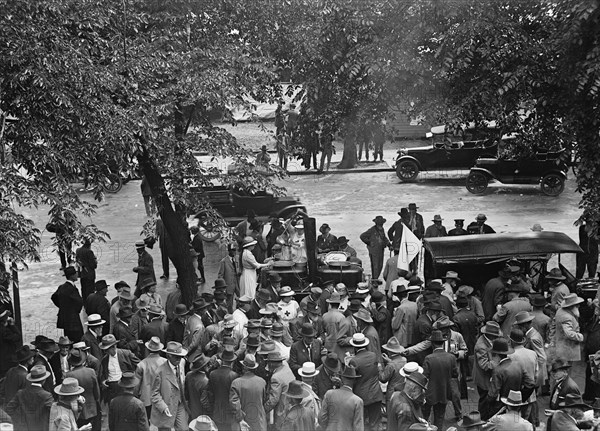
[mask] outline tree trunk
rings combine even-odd
[[[164,181],[159,171],[147,154],[142,154],[137,156],[139,164],[145,176],[152,191],[152,196],[156,203],[159,216],[162,220],[165,228],[171,241],[171,247],[168,248],[169,256],[175,267],[178,275],[177,281],[182,293],[182,302],[190,307],[197,294],[197,275],[194,270],[192,259],[190,252],[190,237],[188,228],[185,221],[174,209],[166,190]]]
[[[351,169],[356,167],[358,163],[356,147],[356,134],[354,128],[350,126],[347,126],[344,135],[344,147],[342,160],[337,167],[339,169]]]

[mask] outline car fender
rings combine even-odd
[[[487,176],[487,177],[491,179],[495,178],[495,175],[489,170],[484,168],[478,167],[474,167],[470,169],[470,173],[474,172],[478,172],[483,174]]]
[[[402,155],[404,156],[400,156],[396,161],[396,166],[403,161],[407,161],[409,160],[415,162],[420,170],[422,170],[422,167],[420,162],[419,161],[419,160],[412,156],[408,155]]]
[[[296,212],[296,210],[300,210],[306,213],[307,211],[305,206],[301,204],[297,204],[295,205],[290,205],[283,208],[277,211],[277,216],[280,217],[284,214],[292,212]]]
[[[558,169],[556,170],[554,170],[546,172],[542,177],[542,178],[547,175],[552,174],[556,174],[560,176],[565,180],[569,179],[568,178],[567,173]]]

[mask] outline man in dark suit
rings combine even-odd
[[[149,429],[146,411],[142,402],[132,394],[139,382],[132,372],[124,372],[122,377],[118,384],[121,390],[121,394],[117,396],[110,402],[108,415],[109,421],[109,431],[148,431]]]
[[[557,409],[560,403],[564,401],[569,394],[581,396],[580,389],[575,381],[569,376],[569,372],[571,365],[569,362],[559,358],[552,363],[551,372],[552,377],[555,384],[550,393],[550,403],[549,408],[553,410]]]
[[[168,324],[162,319],[164,315],[161,307],[153,304],[149,307],[148,314],[150,321],[142,327],[139,337],[144,343],[149,341],[154,335],[159,338],[163,344],[166,344],[166,333],[168,328]]]
[[[55,340],[50,339],[44,336],[38,335],[32,344],[35,346],[38,352],[34,359],[33,365],[43,365],[50,374],[50,376],[42,383],[43,389],[54,395],[54,389],[57,384],[61,372],[60,368],[56,369],[50,364],[50,359],[58,352],[59,348]]]
[[[439,301],[434,300],[424,305],[424,312],[416,319],[413,337],[413,341],[418,344],[426,341],[430,336],[433,329],[433,324],[439,317],[442,311],[442,307]],[[427,349],[415,354],[413,360],[418,363],[423,363],[425,357],[432,352],[432,348]],[[410,348],[406,351],[407,355],[412,355]]]
[[[316,369],[320,372],[314,377],[313,384],[313,389],[319,398],[322,400],[326,392],[335,387],[339,387],[339,374],[341,370],[341,365],[339,360],[337,354],[333,352],[329,352],[323,360],[323,364]]]
[[[108,286],[105,280],[98,280],[95,284],[95,293],[90,294],[85,301],[85,310],[88,316],[91,315],[96,314],[100,315],[101,319],[105,321],[103,327],[102,336],[108,334],[110,327],[109,323],[110,317],[110,303],[106,298]]]
[[[414,203],[410,203],[408,207],[407,226],[419,239],[423,238],[425,232],[425,228],[422,215],[417,212],[418,206]]]
[[[169,279],[169,251],[172,246],[170,237],[167,232],[163,222],[161,218],[158,218],[156,224],[156,237],[158,238],[160,253],[161,251],[161,261],[162,265],[163,273],[160,278],[163,279]],[[199,228],[195,227],[197,234]],[[195,249],[193,241],[192,242],[192,247]]]
[[[353,365],[347,365],[341,375],[342,388],[329,390],[325,395],[323,399],[318,421],[322,429],[326,431],[364,431],[363,400],[358,396],[353,393],[353,387],[356,381],[360,377]]]
[[[48,392],[42,388],[43,383],[51,374],[41,365],[37,365],[32,368],[31,373],[26,374],[26,378],[30,383],[27,387],[20,389],[7,405],[6,411],[11,417],[13,424],[15,430],[30,430],[47,431],[49,428],[49,417],[50,409],[54,401],[53,396]]]
[[[266,398],[266,381],[254,374],[258,366],[254,354],[246,354],[244,360],[241,362],[244,370],[244,374],[236,379],[231,383],[230,396],[230,404],[234,412],[233,416],[234,420],[235,429],[238,429],[237,424],[241,422],[245,422],[251,430],[267,430],[267,422],[266,413],[264,407],[264,402]]]
[[[482,304],[486,322],[492,320],[497,310],[497,305],[504,303],[505,290],[511,277],[513,271],[517,272],[520,268],[507,266],[498,272],[499,276],[491,279],[487,282],[483,288],[482,295]]]
[[[15,352],[22,342],[22,337],[21,333],[15,324],[14,320],[11,316],[11,311],[7,308],[2,309],[0,304],[0,348],[2,351],[2,355],[0,355],[0,378],[4,377],[5,373],[13,366],[17,365],[14,359]]]
[[[443,425],[447,402],[452,400],[452,388],[451,383],[453,379],[458,377],[458,369],[456,356],[443,350],[446,339],[440,330],[433,330],[430,340],[433,346],[433,352],[426,357],[423,364],[423,374],[430,380],[426,392],[426,402],[423,410],[424,418],[428,420],[430,411],[433,408],[434,419],[432,423],[440,429],[444,429]]]
[[[387,308],[385,295],[379,291],[374,291],[371,296],[371,300],[370,309],[374,323],[374,326],[378,333],[380,341],[385,342],[391,337],[391,321],[392,317],[389,309]]]
[[[290,328],[290,335],[294,341],[301,341],[303,337],[301,333],[303,325],[308,324],[315,330],[315,337],[320,338],[322,342],[325,337],[325,333],[323,320],[320,314],[321,312],[317,302],[309,301],[306,305],[306,309],[304,315],[296,318],[291,321],[289,326]]]
[[[113,334],[108,334],[102,338],[100,347],[105,353],[101,361],[101,373],[99,380],[103,392],[102,399],[108,403],[119,393],[118,383],[123,373],[128,371],[135,372],[139,359],[131,351],[117,348],[117,341]]]
[[[456,305],[458,309],[457,314],[456,312],[453,319],[452,319],[456,326],[458,331],[462,334],[468,349],[468,355],[471,356],[474,354],[474,348],[477,341],[478,333],[478,320],[476,314],[468,306],[468,297],[459,295],[456,300]]]
[[[260,312],[260,309],[264,308],[269,301],[271,297],[269,293],[266,289],[259,288],[256,296],[252,302],[250,308],[247,312],[246,315],[249,320],[256,319],[260,319],[263,317]]]
[[[304,323],[300,332],[302,339],[293,343],[290,349],[290,354],[288,362],[292,371],[297,378],[299,378],[298,371],[305,362],[313,362],[317,367],[321,365],[321,357],[322,343],[319,339],[315,339],[316,332],[310,323]]]
[[[136,250],[138,254],[138,262],[137,266],[133,268],[133,272],[137,273],[135,297],[139,298],[142,293],[141,288],[149,282],[152,281],[156,282],[156,278],[153,263],[153,258],[145,249],[146,245],[144,241],[139,241],[135,243]]]
[[[102,351],[100,348],[100,343],[99,341],[104,334],[103,333],[104,329],[107,325],[107,320],[103,319],[99,314],[92,314],[88,316],[87,325],[88,329],[83,335],[82,340],[90,349],[91,354],[98,360],[102,359],[103,355]]]
[[[277,272],[269,271],[267,282],[264,288],[268,293],[270,297],[267,302],[278,303],[280,299],[279,296],[279,292],[281,288],[281,282],[282,278]]]
[[[362,332],[354,334],[350,343],[354,348],[355,354],[350,362],[356,369],[356,373],[360,376],[355,380],[353,392],[363,400],[365,430],[377,430],[381,419],[381,404],[383,400],[383,394],[379,382],[379,376],[377,354],[367,349],[371,342]]]
[[[92,425],[92,431],[100,431],[102,418],[100,407],[100,391],[96,372],[92,369],[85,366],[86,357],[78,350],[73,350],[70,355],[68,360],[73,370],[66,373],[64,377],[71,377],[76,378],[79,384],[84,390],[82,396],[86,399],[82,407],[78,418],[77,423],[80,427],[88,423]]]
[[[408,225],[408,217],[409,213],[407,208],[402,208],[398,213],[400,219],[393,223],[391,227],[388,229],[387,234],[390,241],[394,250],[399,250],[401,240],[403,231],[403,223]]]
[[[97,263],[96,257],[94,253],[91,249],[91,242],[89,239],[85,239],[82,246],[76,250],[75,255],[76,261],[80,271],[80,277],[82,297],[84,301],[94,292]]]
[[[100,360],[90,353],[90,348],[83,342],[73,343],[72,350],[78,350],[84,359],[84,366],[88,368],[93,369],[96,373],[97,380],[99,379],[101,371],[101,365]]]
[[[239,262],[236,264],[236,249],[234,244],[230,244],[228,247],[228,255],[221,259],[219,266],[217,277],[224,280],[226,287],[226,301],[229,313],[233,313],[233,302],[234,296],[239,296],[240,292],[239,291]]]
[[[63,271],[67,279],[65,283],[59,286],[55,293],[51,297],[52,302],[59,308],[57,326],[57,328],[64,330],[64,333],[71,341],[76,342],[80,341],[83,334],[83,328],[79,315],[83,305],[83,300],[75,284],[78,278],[76,269],[72,267],[68,267]]]
[[[496,232],[488,225],[484,222],[488,220],[484,213],[479,213],[474,222],[470,223],[467,227],[468,234],[492,234]]]
[[[129,307],[125,307],[120,309],[117,315],[118,321],[114,326],[112,332],[115,337],[118,341],[117,347],[130,350],[133,353],[137,355],[139,351],[139,344],[136,336],[130,326],[131,319],[133,315],[133,310]]]
[[[388,430],[408,430],[411,425],[423,422],[422,406],[424,399],[424,394],[428,385],[428,380],[424,375],[417,371],[406,375],[406,382],[402,390],[394,392],[391,398],[390,403],[387,407],[388,421]]]
[[[204,283],[205,281],[205,276],[203,260],[205,257],[204,247],[203,244],[203,240],[200,234],[200,230],[198,226],[193,226],[190,230],[193,236],[191,244],[197,256],[196,257],[198,265],[198,269],[200,273],[200,277],[199,282]],[[201,226],[203,225],[206,219],[200,219],[199,224]]]
[[[18,365],[9,369],[6,374],[4,382],[4,393],[2,398],[4,398],[6,402],[10,401],[20,389],[23,389],[29,385],[27,377],[29,370],[34,361],[35,351],[32,351],[28,345],[25,345],[16,350],[16,358]]]
[[[235,428],[234,412],[229,400],[230,389],[233,381],[238,378],[238,374],[232,370],[232,363],[236,357],[232,350],[226,349],[220,354],[221,366],[217,369],[212,371],[209,376],[208,389],[207,387],[209,402],[213,407],[213,411],[211,416],[215,422],[218,430],[229,431]]]
[[[201,415],[207,415],[212,412],[208,394],[208,379],[206,372],[210,365],[211,358],[207,357],[203,353],[199,353],[193,360],[191,364],[191,370],[186,374],[184,388],[185,398],[188,402],[189,409],[191,418],[196,418]]]

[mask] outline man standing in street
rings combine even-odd
[[[71,341],[76,342],[80,341],[83,334],[83,327],[80,318],[80,314],[83,304],[83,300],[75,284],[78,278],[77,273],[74,267],[70,266],[63,271],[67,279],[65,283],[59,286],[56,292],[52,295],[51,300],[59,309],[58,315],[57,328],[64,330],[64,333]]]
[[[408,207],[408,226],[417,238],[422,239],[424,235],[425,229],[422,215],[417,212],[418,206],[414,203],[410,203]]]
[[[454,219],[455,224],[455,228],[454,228],[449,231],[448,232],[448,236],[453,236],[466,235],[468,234],[467,230],[464,229],[464,219]]]
[[[579,305],[585,301],[574,293],[566,295],[563,301],[555,316],[555,321],[556,331],[554,340],[556,351],[556,357],[564,360],[573,362],[581,360],[581,345],[584,340],[584,335],[580,332],[579,319]]]
[[[509,281],[513,275],[519,274],[519,267],[513,266],[506,266],[498,272],[499,276],[491,279],[484,286],[482,294],[482,305],[486,321],[491,321],[497,310],[497,305],[505,302],[504,300],[505,290],[509,285]]]
[[[535,352],[525,347],[527,340],[523,331],[517,327],[513,327],[509,338],[515,353],[510,355],[510,359],[514,362],[520,365],[524,373],[528,375],[533,381],[537,383],[537,377],[539,372],[537,358]],[[537,415],[537,395],[535,389],[531,394],[528,399],[524,400],[525,404],[521,411],[523,417],[533,423],[539,422]]]
[[[386,221],[386,219],[381,216],[377,216],[373,221],[375,225],[360,235],[360,238],[367,246],[371,263],[372,278],[375,279],[379,278],[383,267],[384,253],[385,248],[391,246],[390,242],[386,236],[383,226]]]
[[[527,297],[521,297],[522,289],[516,285],[510,285],[505,290],[507,300],[498,310],[492,318],[501,325],[502,334],[510,334],[517,314],[524,311],[528,312],[532,311],[532,307]]]
[[[443,218],[439,215],[435,215],[433,219],[433,224],[428,227],[427,228],[424,234],[424,237],[427,238],[444,237],[448,235],[446,229],[442,224]]]
[[[148,356],[136,365],[135,376],[138,384],[135,393],[143,404],[148,418],[151,416],[152,404],[152,388],[159,369],[167,360],[159,355],[165,346],[158,337],[152,337],[145,345]]]
[[[29,384],[27,377],[30,366],[34,363],[35,351],[30,349],[29,345],[24,345],[16,350],[15,354],[15,358],[18,364],[7,371],[3,384],[4,386],[4,397],[6,402],[10,401],[20,389],[26,388]]]
[[[228,244],[228,255],[222,258],[220,262],[217,276],[219,279],[223,279],[226,285],[226,301],[229,313],[233,313],[233,301],[235,296],[239,297],[240,293],[239,288],[239,261],[236,263],[236,249],[234,244]]]
[[[125,372],[118,384],[121,390],[121,394],[116,397],[110,402],[108,415],[109,423],[109,431],[149,431],[148,418],[142,402],[134,396],[134,392],[139,382],[132,372]]]
[[[120,349],[116,347],[117,341],[113,334],[108,334],[102,338],[100,347],[105,353],[101,361],[101,373],[99,380],[103,392],[102,399],[108,404],[120,391],[118,385],[123,373],[129,371],[134,372],[140,360],[129,350]]]
[[[96,359],[101,360],[103,355],[100,346],[100,341],[103,336],[104,327],[108,326],[106,320],[102,319],[99,314],[90,314],[88,317],[87,324],[88,330],[83,334],[82,340],[87,346],[91,351],[91,353]]]
[[[304,399],[310,395],[308,391],[303,387],[301,382],[296,381],[292,381],[289,386],[285,394],[287,405],[285,409],[285,413],[281,425],[281,430],[292,431],[308,431],[315,430],[315,426],[316,418],[313,410],[307,408],[302,404]]]
[[[298,377],[298,371],[304,363],[311,362],[318,366],[321,364],[321,359],[322,341],[314,339],[316,334],[313,326],[309,323],[304,323],[300,329],[301,340],[294,342],[291,347],[290,351],[290,355],[288,363],[293,373]]]
[[[90,239],[86,238],[83,243],[82,247],[77,249],[75,255],[77,265],[79,269],[79,273],[81,284],[81,293],[84,303],[88,296],[94,292],[95,277],[96,277],[97,260],[95,255],[91,248],[91,243]]]
[[[229,396],[230,404],[234,411],[234,417],[237,422],[243,425],[248,426],[251,431],[263,431],[267,430],[267,420],[263,402],[266,398],[266,381],[254,374],[258,366],[254,355],[250,354],[246,354],[244,359],[241,363],[244,371],[244,374],[232,382]]]
[[[160,277],[162,279],[169,279],[169,253],[171,246],[171,241],[167,231],[161,218],[159,217],[156,222],[156,228],[155,232],[159,243],[159,247],[161,255],[161,261],[162,265],[163,273]]]
[[[19,390],[14,397],[11,397],[6,407],[6,412],[11,418],[15,430],[33,430],[44,431],[48,430],[50,409],[54,400],[52,395],[41,387],[50,374],[43,365],[35,365],[26,376],[29,385],[24,388]]]
[[[549,290],[552,294],[551,298],[550,307],[551,310],[556,313],[561,306],[564,299],[570,292],[569,288],[563,283],[566,278],[562,273],[559,268],[554,268],[544,277],[548,282],[549,286]]]
[[[133,272],[137,273],[135,296],[139,298],[141,295],[143,286],[152,281],[156,282],[156,278],[153,263],[153,258],[145,249],[146,245],[144,241],[137,241],[135,245],[138,256],[138,262],[137,266],[133,268]]]
[[[325,395],[322,404],[322,408],[319,417],[319,424],[324,431],[364,431],[363,404],[363,400],[353,393],[353,387],[357,378],[359,378],[353,365],[347,365],[340,376],[342,384],[342,388],[329,390]]]
[[[78,350],[74,350],[70,353],[68,361],[73,369],[64,375],[65,379],[69,377],[75,378],[84,390],[82,396],[86,399],[83,405],[77,421],[78,426],[82,426],[89,423],[92,427],[92,431],[100,431],[101,427],[102,417],[100,409],[100,391],[98,381],[98,377],[94,370],[85,366],[86,357]]]
[[[497,233],[488,225],[484,222],[487,221],[486,215],[481,213],[477,215],[477,216],[474,222],[470,223],[467,228],[468,234],[490,234]]]
[[[95,292],[91,294],[84,300],[86,313],[88,316],[96,314],[100,316],[105,323],[102,327],[102,336],[109,333],[110,325],[107,323],[110,319],[110,310],[111,306],[106,297],[107,296],[108,286],[105,280],[98,280],[94,285]]]
[[[409,224],[409,213],[407,208],[402,208],[398,213],[400,219],[393,223],[389,230],[388,228],[387,234],[390,241],[394,250],[399,250],[401,240],[403,232],[403,224]]]
[[[492,415],[488,414],[490,407],[487,397],[493,370],[496,364],[492,360],[492,356],[491,352],[494,340],[501,336],[500,328],[497,322],[488,321],[485,326],[481,328],[481,335],[475,344],[474,353],[475,356],[473,370],[473,379],[478,391],[479,398],[478,405],[478,409],[484,421]]]
[[[521,417],[521,410],[526,403],[522,401],[522,394],[517,390],[510,390],[506,397],[501,397],[501,401],[505,406],[505,410],[503,409],[500,414],[496,415],[489,420],[488,425],[490,430],[499,431],[533,431],[535,429],[531,423]]]
[[[276,351],[268,354],[267,358],[268,368],[272,373],[267,390],[267,398],[265,404],[265,412],[268,414],[272,409],[274,412],[274,423],[275,429],[281,429],[281,425],[284,416],[285,398],[285,393],[288,389],[289,383],[295,380],[295,377],[287,363],[283,359],[280,352]]]
[[[421,373],[416,371],[406,375],[406,382],[402,390],[394,392],[390,401],[390,405],[387,406],[388,422],[388,430],[408,430],[411,425],[422,423],[425,419],[423,418],[422,409],[428,384],[428,379]]]
[[[227,348],[220,354],[221,366],[210,373],[208,385],[208,396],[210,404],[213,408],[212,417],[219,431],[232,431],[237,425],[234,420],[234,412],[229,400],[231,386],[233,381],[238,378],[238,374],[232,370],[232,364],[235,359],[235,355],[233,351]]]

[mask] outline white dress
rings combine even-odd
[[[242,271],[240,279],[240,296],[247,295],[254,298],[255,296],[257,284],[257,274],[256,270],[261,266],[256,260],[255,257],[250,250],[244,249],[242,253]]]

